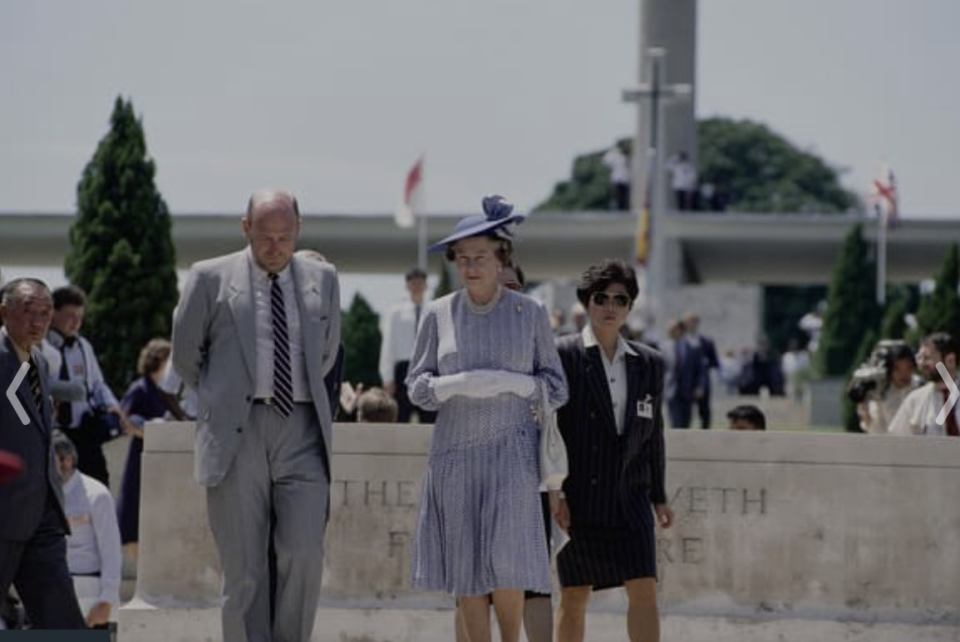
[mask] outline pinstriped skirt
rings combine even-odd
[[[594,591],[621,586],[627,580],[648,577],[656,577],[656,544],[653,526],[640,530],[629,530],[625,528],[611,528],[571,527],[570,533],[571,539],[558,555],[557,562],[558,573],[561,586],[592,586]]]
[[[416,589],[443,591],[455,596],[485,595],[496,589],[515,588],[549,594],[551,586],[549,557],[542,519],[537,466],[537,428],[523,427],[507,433],[499,440],[430,455],[423,483],[413,554],[413,584]]]

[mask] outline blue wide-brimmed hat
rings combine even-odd
[[[519,213],[513,213],[513,205],[506,202],[502,196],[495,195],[485,197],[482,202],[484,214],[466,217],[460,220],[452,233],[429,248],[428,252],[443,252],[452,244],[466,238],[480,236],[490,236],[496,238],[511,239],[514,235],[510,228],[514,225],[522,223],[526,216]]]

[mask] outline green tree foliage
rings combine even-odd
[[[881,326],[880,336],[885,339],[902,339],[906,336],[907,330],[907,326],[906,317],[910,310],[909,308],[910,300],[905,296],[898,296],[891,299],[885,310]]]
[[[375,385],[381,385],[378,368],[380,348],[382,339],[379,327],[379,316],[364,297],[357,292],[354,297],[348,310],[342,313],[341,334],[345,349],[345,368],[344,379],[354,383],[361,382],[368,388]]]
[[[762,124],[746,120],[736,121],[726,118],[709,118],[698,123],[699,163],[700,182],[725,186],[730,195],[730,209],[740,212],[779,213],[839,213],[858,207],[858,197],[840,186],[838,170],[831,167],[817,155],[797,148],[785,138]]]
[[[764,333],[772,350],[781,354],[787,351],[791,340],[795,340],[802,349],[807,343],[810,337],[797,326],[803,315],[815,309],[819,302],[826,299],[827,287],[819,286],[764,286],[763,303],[764,301],[763,320]]]
[[[65,272],[68,279],[88,294],[83,333],[94,343],[105,376],[114,391],[121,393],[135,377],[137,358],[142,347],[153,337],[169,337],[172,311],[178,298],[174,248],[171,237],[171,219],[167,206],[155,185],[155,164],[148,156],[142,124],[136,117],[132,103],[117,97],[112,114],[110,130],[101,140],[78,185],[78,213],[69,233],[71,246],[65,258]]]
[[[878,330],[879,314],[875,298],[875,270],[869,247],[864,238],[862,224],[857,224],[848,233],[835,266],[827,300],[828,306],[825,315],[815,363],[820,374],[826,376],[845,376],[854,363],[865,332]]]
[[[960,294],[958,294],[958,281],[960,281],[960,256],[958,256],[958,245],[953,244],[936,277],[934,290],[932,294],[922,299],[916,315],[917,323],[917,329],[913,338],[917,340],[934,332],[946,332],[954,336],[960,336]]]
[[[726,188],[730,198],[728,209],[740,212],[783,213],[811,212],[828,213],[843,212],[860,207],[857,197],[840,185],[839,171],[811,152],[798,149],[786,139],[762,124],[746,120],[739,121],[716,117],[698,122],[698,169],[701,183],[709,183]],[[575,157],[571,178],[557,184],[549,198],[535,209],[546,211],[606,210],[610,199],[609,172],[601,160],[605,149]],[[631,144],[629,138],[620,143]]]
[[[549,199],[536,207],[535,211],[589,211],[609,209],[611,194],[610,188],[609,169],[601,162],[606,149],[577,156],[574,160],[571,178],[556,184]],[[632,140],[623,138],[617,144],[629,151],[632,147]]]

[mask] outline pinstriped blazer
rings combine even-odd
[[[569,401],[557,413],[558,424],[568,449],[569,475],[563,486],[574,526],[608,527],[625,523],[631,529],[649,528],[653,523],[651,504],[665,504],[665,452],[663,431],[662,404],[664,370],[662,358],[656,351],[635,342],[629,342],[636,355],[626,354],[627,396],[623,436],[617,434],[611,399],[599,347],[585,349],[581,335],[562,337],[558,342],[558,350],[569,387]],[[653,416],[644,418],[640,404],[649,402]]]

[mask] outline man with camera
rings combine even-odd
[[[949,436],[960,437],[960,404],[954,404],[942,425],[937,423],[937,418],[944,406],[950,392],[937,368],[937,363],[943,363],[951,379],[956,383],[958,375],[958,359],[960,359],[960,347],[957,340],[947,333],[937,332],[922,339],[917,356],[919,370],[927,383],[909,394],[891,422],[889,429],[890,434],[910,435]]]
[[[76,447],[80,471],[109,487],[109,475],[102,447],[104,442],[125,432],[132,432],[115,396],[105,381],[94,350],[90,342],[79,334],[83,321],[86,296],[77,286],[64,286],[53,291],[54,311],[49,333],[41,351],[48,362],[51,380],[51,392],[55,402],[54,421],[56,426],[67,434]]]
[[[914,375],[916,364],[912,349],[906,342],[897,340],[883,340],[877,344],[867,361],[854,372],[847,389],[850,399],[856,403],[861,429],[865,432],[873,434],[887,434],[890,423],[905,399],[919,384]]]

